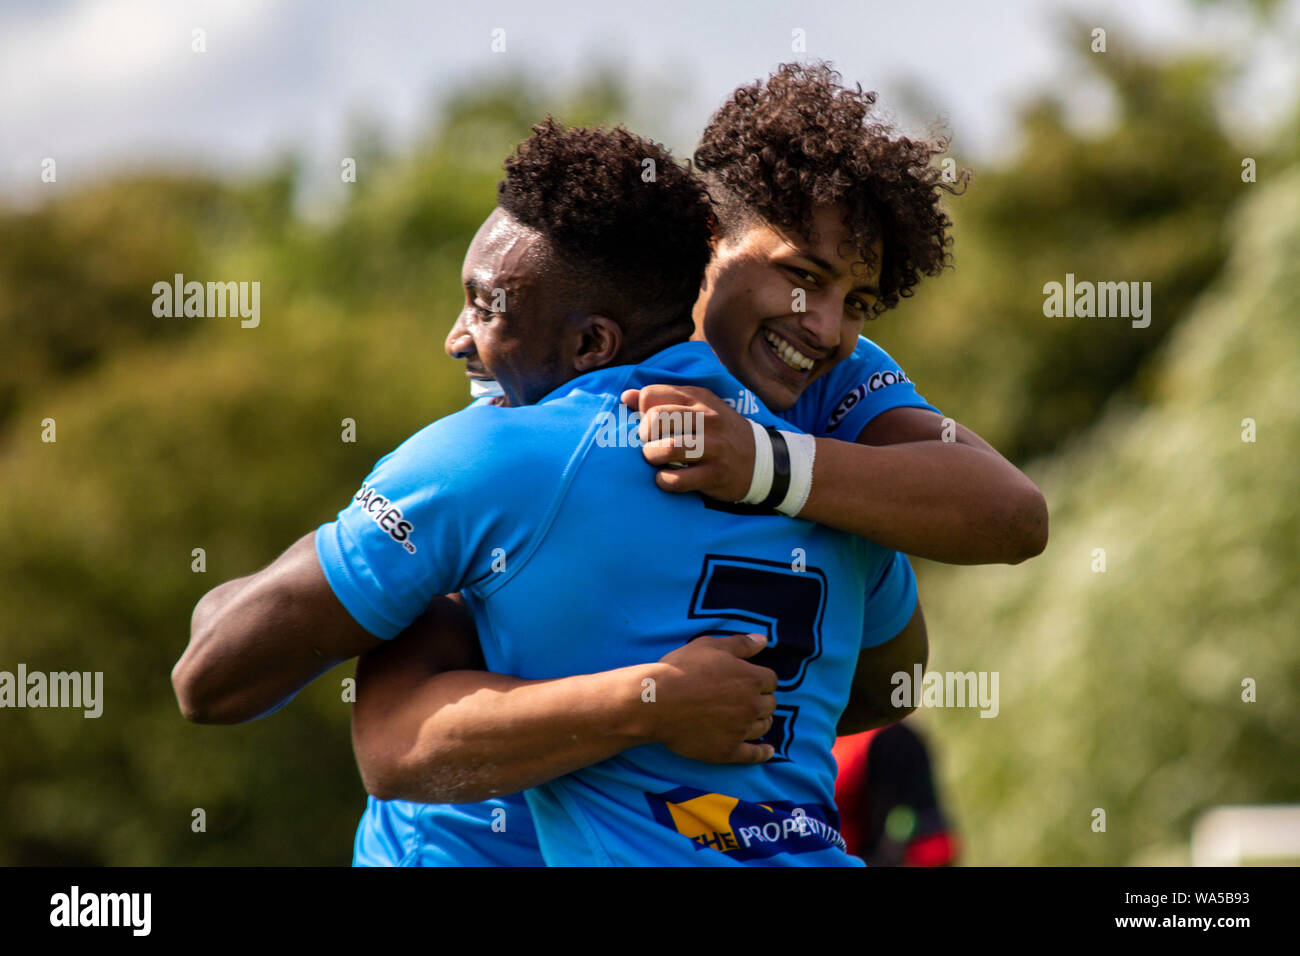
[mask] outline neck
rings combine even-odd
[[[693,330],[691,326],[684,322],[675,322],[626,345],[612,364],[638,364],[653,355],[667,348],[701,336],[691,334]]]
[[[693,331],[690,338],[696,341],[705,341],[704,326],[709,296],[706,291],[697,299],[693,307],[692,314]]]

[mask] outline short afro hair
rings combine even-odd
[[[880,293],[873,312],[878,315],[911,294],[922,275],[936,275],[949,261],[951,222],[940,207],[940,192],[959,193],[957,186],[947,183],[931,160],[948,149],[947,138],[928,143],[896,135],[892,125],[872,116],[877,94],[843,86],[840,75],[827,64],[783,64],[765,81],[739,87],[711,119],[693,159],[712,190],[724,236],[759,221],[809,237],[816,204],[840,205],[861,261],[873,262],[873,242],[882,241]],[[963,170],[955,179],[963,188],[970,175]]]
[[[711,254],[711,238],[715,223],[710,197],[702,181],[688,167],[678,164],[664,146],[630,133],[625,127],[564,129],[549,115],[504,163],[505,177],[498,185],[498,204],[504,211],[546,237],[557,255],[577,272],[586,303],[621,324],[630,345],[673,342],[688,338],[693,328],[691,316]]]

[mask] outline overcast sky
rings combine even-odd
[[[824,57],[908,118],[944,115],[963,154],[988,160],[1007,148],[1017,106],[1031,93],[1050,87],[1071,93],[1083,118],[1104,119],[1106,102],[1081,85],[1064,52],[1067,43],[1087,44],[1087,35],[1065,36],[1062,11],[1075,11],[1085,23],[1108,29],[1108,45],[1221,48],[1244,44],[1243,18],[1221,9],[1207,14],[1186,1],[1032,0],[834,0],[629,3],[591,0],[475,0],[471,2],[299,0],[0,0],[0,190],[12,196],[38,188],[41,158],[56,157],[60,186],[105,174],[125,163],[204,165],[217,171],[247,170],[291,149],[335,171],[350,118],[369,114],[399,143],[425,126],[441,91],[522,68],[558,85],[594,62],[617,65],[634,85],[637,131],[687,150],[717,104],[736,84],[762,76],[783,59]],[[1250,116],[1267,116],[1295,95],[1297,51],[1278,40],[1266,46],[1234,105]],[[1300,38],[1300,2],[1288,10],[1288,37]],[[492,30],[504,29],[506,52],[491,52]],[[191,51],[194,28],[205,30],[206,53]],[[794,30],[804,30],[806,54],[791,51]]]

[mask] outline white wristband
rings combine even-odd
[[[763,427],[752,419],[747,419],[753,430],[755,446],[754,468],[748,492],[738,503],[745,504],[759,504],[767,497],[771,490],[773,480],[774,466],[771,438]]]
[[[793,517],[798,515],[805,505],[811,491],[816,444],[816,439],[811,435],[786,431],[781,431],[781,435],[785,438],[789,452],[790,464],[790,482],[786,497],[775,507],[778,512]]]

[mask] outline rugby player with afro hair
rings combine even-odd
[[[703,184],[659,145],[619,128],[566,129],[548,117],[505,163],[505,176],[498,185],[498,204],[472,241],[463,269],[465,304],[445,343],[448,354],[466,361],[470,378],[495,378],[510,404],[531,404],[572,376],[611,364],[631,364],[689,337],[693,329],[691,313],[709,257],[714,216]],[[650,184],[641,179],[646,162],[655,164],[656,179]]]

